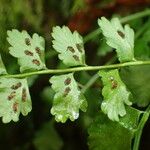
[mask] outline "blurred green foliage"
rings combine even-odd
[[[7,30],[15,28],[21,28],[21,29],[25,28],[25,29],[30,27],[35,30],[40,30],[40,26],[43,18],[43,10],[42,12],[43,4],[42,6],[43,1],[41,0],[32,1],[26,0],[21,1],[15,0],[0,0],[0,36],[0,52],[7,52],[8,50],[8,43],[6,42]]]
[[[34,143],[35,146],[37,150],[60,150],[62,148],[63,142],[59,135],[58,134],[54,127],[54,120],[53,120],[49,122],[48,122],[43,125],[42,129],[37,132],[35,136]]]

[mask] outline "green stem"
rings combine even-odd
[[[149,16],[150,14],[150,9],[145,10],[134,14],[132,14],[130,15],[122,18],[120,21],[122,22],[120,23],[125,23],[129,21],[133,20],[147,16]],[[100,28],[99,28],[95,30],[84,37],[84,43],[85,43],[92,39],[101,33],[101,32]]]
[[[91,66],[77,67],[73,68],[61,69],[50,69],[38,71],[26,73],[19,74],[9,75],[11,74],[4,75],[1,77],[12,78],[22,78],[34,75],[47,74],[52,74],[65,73],[72,72],[83,71],[87,71],[107,69],[119,68],[129,66],[133,66],[146,65],[150,65],[150,61],[133,61],[135,62],[130,62],[115,64],[110,65],[98,66]]]
[[[84,43],[86,43],[92,39],[94,39],[94,37],[95,37],[101,33],[101,29],[99,28],[97,29],[92,32],[91,32],[84,37]]]
[[[93,85],[93,84],[99,77],[98,73],[97,73],[93,76],[92,77],[86,84],[82,89],[82,91],[81,89],[82,93],[85,93],[88,88],[92,85]]]
[[[121,23],[125,23],[130,21],[133,20],[147,16],[149,16],[150,14],[150,9],[146,9],[146,10],[139,12],[136,13],[122,18],[121,21]]]
[[[139,124],[138,129],[136,132],[135,137],[133,148],[133,150],[139,150],[140,139],[141,137],[144,126],[146,123],[149,117],[150,113],[150,105],[149,105],[143,115],[141,119]]]
[[[85,93],[87,89],[93,85],[99,77],[98,73],[96,73],[96,74],[92,76],[90,80],[86,83],[82,89],[82,92]],[[105,65],[108,65],[114,63],[116,59],[116,55],[110,59]]]
[[[150,18],[143,26],[142,24],[142,28],[141,28],[137,31],[135,35],[135,39],[138,39],[142,34],[143,33],[147,30],[145,29],[148,29],[150,24]]]

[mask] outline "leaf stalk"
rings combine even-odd
[[[28,77],[34,75],[50,74],[58,74],[72,72],[87,71],[93,71],[107,69],[112,69],[125,67],[134,66],[149,65],[150,65],[150,61],[135,61],[131,62],[127,62],[123,63],[115,64],[100,66],[89,66],[77,67],[73,68],[61,69],[50,69],[37,71],[31,72],[26,73],[16,74],[11,75],[11,74],[2,75],[1,77],[10,78],[21,78]]]

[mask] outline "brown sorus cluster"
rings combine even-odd
[[[71,78],[69,76],[64,82],[65,85],[69,85],[71,82]]]
[[[33,56],[33,53],[31,51],[27,50],[25,50],[24,53],[29,56]]]
[[[22,91],[22,101],[25,102],[27,97],[27,95],[26,88],[23,88]]]
[[[8,97],[8,100],[12,100],[16,95],[16,92],[14,90],[13,93],[12,91]]]
[[[11,89],[16,90],[21,87],[22,83],[21,85],[21,82],[19,82],[16,84],[11,86]]]
[[[39,60],[35,59],[32,60],[33,64],[36,64],[38,67],[40,64]]]
[[[31,45],[30,39],[29,38],[25,38],[25,42],[27,46]]]

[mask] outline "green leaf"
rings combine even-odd
[[[13,56],[17,58],[18,58],[18,62],[20,66],[20,71],[23,72],[30,70],[39,70],[44,69],[46,68],[44,60],[45,42],[43,38],[35,33],[35,35],[34,33],[31,39],[30,35],[25,31],[20,32],[17,30],[13,29],[12,31],[8,31],[7,34],[8,34],[8,38],[7,39],[11,46],[9,49],[10,50],[9,53]]]
[[[51,113],[56,116],[55,117],[56,121],[65,123],[64,122],[69,118],[72,122],[73,121],[79,117],[79,109],[80,109],[85,112],[86,111],[87,103],[84,96],[83,95],[78,88],[78,86],[73,76],[73,73],[69,73],[71,74],[60,75],[58,76],[54,76],[50,79],[50,83],[52,83],[52,88],[56,93],[54,97],[53,108],[52,106]]]
[[[102,18],[98,20],[98,23],[102,31],[102,32],[106,39],[107,43],[110,47],[115,48],[120,62],[134,61],[134,31],[128,26],[130,25],[125,25],[125,27],[123,28],[118,18],[114,18],[110,21],[109,21],[104,17],[102,17]]]
[[[4,65],[0,54],[0,75],[7,74],[7,72]]]
[[[57,26],[53,28],[52,37],[54,38],[53,43],[53,47],[59,54],[58,56],[60,60],[62,60],[64,64],[68,66],[72,66],[85,65],[85,54],[84,50],[83,41],[82,37],[80,36],[78,32],[74,31],[72,34],[70,30],[68,27],[64,26],[62,28],[58,26]]]
[[[36,148],[36,150],[59,150],[61,149],[63,145],[63,141],[62,140],[58,134],[54,127],[54,125],[53,121],[51,121],[49,122],[44,124],[42,128],[37,132],[34,140],[34,144]]]
[[[119,121],[119,116],[124,117],[122,116],[126,115],[125,104],[127,105],[131,105],[132,104],[129,100],[129,97],[130,93],[131,92],[127,91],[125,84],[122,82],[117,69],[113,69],[115,70],[105,71],[100,71],[99,74],[102,78],[102,81],[104,86],[102,90],[102,94],[104,98],[104,101],[102,103],[101,108],[104,113],[107,114],[110,119],[114,121]]]
[[[31,104],[31,100],[28,88],[27,81],[26,79],[20,79],[10,78],[6,78],[2,77],[1,79],[0,77],[0,98],[1,96],[0,103],[0,117],[2,117],[2,121],[5,123],[7,123],[11,121],[11,120],[15,121],[15,122],[19,120],[19,117],[20,113],[25,116],[30,112],[32,108]]]
[[[120,118],[119,123],[121,125],[125,128],[126,128],[131,131],[134,132],[137,130],[140,116],[142,113],[142,111],[136,109],[129,106],[126,106],[126,112],[127,112],[125,116]]]
[[[150,83],[149,85],[150,77],[150,65],[147,65],[143,66],[132,66],[121,69],[121,74],[120,74],[122,79],[127,86],[128,88],[131,92],[133,96],[133,102],[137,104],[138,106],[143,107],[147,106],[150,102]]]
[[[120,119],[122,121],[120,122],[114,122],[108,119],[107,116],[102,113],[99,113],[94,122],[93,122],[88,130],[89,135],[88,142],[89,146],[89,150],[131,150],[132,139],[133,139],[136,130],[137,130],[140,113],[139,111],[132,108],[128,108],[127,111],[127,115]]]

